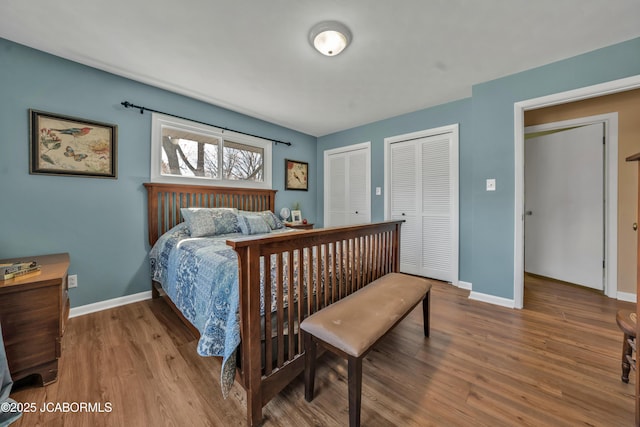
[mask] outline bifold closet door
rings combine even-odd
[[[370,150],[368,146],[363,148],[346,148],[336,152],[334,151],[326,155],[325,172],[326,177],[325,182],[326,202],[325,226],[353,225],[371,222],[370,194],[371,190],[370,183]]]
[[[451,135],[443,134],[394,143],[390,147],[391,160],[390,164],[391,170],[390,195],[392,219],[404,219],[401,236],[401,271],[445,281],[452,281],[454,277],[452,220],[453,216],[451,198],[451,189],[452,183],[450,169]]]

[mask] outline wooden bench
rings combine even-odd
[[[629,381],[629,373],[632,368],[635,370],[635,361],[633,358],[633,352],[635,351],[636,347],[635,341],[636,337],[637,319],[635,310],[618,310],[616,317],[617,324],[624,334],[623,338],[622,363],[622,371],[621,380],[627,384]]]
[[[305,319],[300,326],[303,332],[305,343],[305,399],[310,402],[314,396],[315,365],[316,359],[316,345],[320,345],[334,353],[348,360],[349,426],[360,426],[362,371],[362,360],[375,344],[391,330],[422,301],[423,305],[423,318],[424,336],[429,337],[429,313],[431,284],[425,279],[400,273],[389,273],[347,297],[334,303]]]

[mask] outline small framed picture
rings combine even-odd
[[[302,217],[301,212],[300,210],[293,210],[291,211],[292,221],[294,223],[299,223],[302,221]]]
[[[29,170],[31,174],[65,175],[69,176],[117,178],[117,126],[109,124],[34,110],[29,110],[30,120],[30,166]]]
[[[308,163],[304,162],[287,159],[285,159],[285,190],[297,190],[308,191]]]

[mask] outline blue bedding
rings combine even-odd
[[[149,255],[150,259],[152,280],[159,282],[169,297],[186,318],[197,328],[201,335],[197,348],[198,354],[205,356],[219,356],[223,358],[221,380],[223,396],[226,397],[233,383],[235,374],[235,356],[240,340],[238,269],[237,253],[226,244],[226,240],[235,237],[247,237],[240,233],[224,234],[211,237],[191,238],[185,224],[181,223],[162,235],[153,247]],[[269,234],[291,231],[288,229],[273,231]],[[262,314],[264,314],[264,302],[261,300]]]

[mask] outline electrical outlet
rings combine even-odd
[[[78,285],[77,279],[77,275],[69,275],[68,278],[68,288],[76,288]]]

